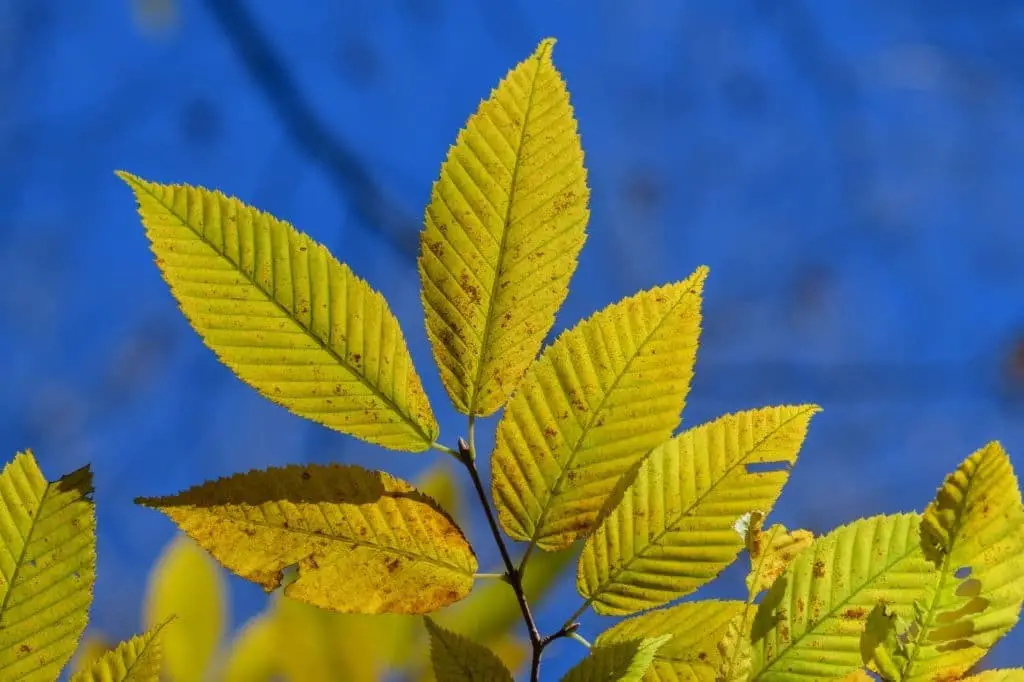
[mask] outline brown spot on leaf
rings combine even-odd
[[[825,573],[825,567],[824,563],[820,560],[814,562],[813,567],[813,576],[819,578],[824,577]]]
[[[847,609],[842,612],[841,617],[850,620],[856,620],[864,618],[868,612],[866,608],[862,607],[853,607]]]

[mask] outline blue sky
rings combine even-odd
[[[0,273],[0,446],[9,453],[31,446],[51,476],[92,461],[98,489],[100,536],[95,626],[118,637],[135,631],[147,567],[174,531],[165,518],[130,504],[135,495],[168,493],[234,471],[292,462],[345,460],[413,477],[438,456],[386,452],[305,423],[260,398],[218,364],[180,316],[152,261],[128,190],[112,174],[122,168],[153,180],[215,186],[288,220],[319,240],[384,293],[403,326],[447,438],[454,439],[463,423],[446,400],[426,343],[413,260],[382,235],[366,187],[384,196],[401,239],[414,239],[433,179],[461,124],[505,72],[547,35],[559,38],[554,58],[573,92],[592,190],[590,236],[555,331],[639,289],[684,278],[699,264],[709,265],[703,341],[684,423],[694,425],[724,412],[791,401],[823,405],[777,513],[778,520],[823,531],[861,515],[924,508],[946,473],[986,441],[999,438],[1019,465],[1024,448],[1024,230],[1024,127],[1024,6],[1010,1],[697,3],[666,0],[476,3],[465,0],[384,0],[374,3],[243,3],[317,124],[349,151],[359,171],[338,174],[307,141],[311,121],[288,122],[213,9],[238,4],[215,0],[174,2],[171,23],[154,22],[155,1],[71,3],[0,0]],[[577,600],[569,583],[541,610],[542,625],[555,628]],[[235,581],[237,623],[262,606],[260,591]],[[992,662],[1011,663],[1024,635],[1018,632],[998,648]],[[577,650],[564,646],[552,654],[551,672],[571,663]],[[739,587],[731,573],[708,594],[727,594]],[[487,548],[486,527],[476,522],[470,532]],[[583,631],[595,635],[602,623],[592,616]]]

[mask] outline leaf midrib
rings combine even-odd
[[[483,387],[481,383],[484,374],[485,356],[496,319],[495,304],[500,284],[507,241],[511,226],[510,221],[515,200],[518,178],[521,168],[522,153],[526,142],[526,133],[530,122],[536,85],[544,57],[550,52],[551,46],[547,45],[544,52],[536,55],[536,64],[531,81],[522,125],[514,159],[505,214],[502,220],[502,234],[497,253],[497,262],[488,299],[488,310],[481,336],[480,352],[475,379],[471,388],[473,393],[466,410],[471,415],[475,414]]]
[[[10,599],[11,595],[15,590],[18,576],[22,568],[26,562],[25,559],[35,531],[38,526],[38,519],[49,496],[53,484],[48,481],[36,508],[22,548],[20,552],[13,572],[9,584],[9,588],[0,601],[0,619],[2,619]]]
[[[619,383],[628,373],[632,365],[641,354],[648,343],[661,329],[672,313],[695,288],[691,285],[680,293],[676,301],[666,309],[661,318],[654,327],[637,346],[636,350],[627,361],[604,395],[580,434],[565,463],[560,469],[559,475],[546,498],[543,510],[538,518],[533,532],[529,541],[530,545],[536,545],[549,513],[553,505],[553,501],[561,492],[561,486],[567,477],[569,471],[580,451],[582,444],[598,419],[598,415],[602,412],[609,398],[615,391]]]
[[[240,520],[224,514],[219,514],[212,508],[208,508],[210,515],[233,524],[250,525],[297,535],[312,537],[322,540],[326,539],[341,543],[351,545],[356,548],[363,547],[394,554],[416,561],[420,561],[451,570],[456,573],[472,578],[476,572],[445,561],[399,548],[361,540],[351,539],[338,535],[274,525],[270,523],[250,520]],[[162,510],[159,505],[152,505]]]
[[[746,462],[767,440],[775,435],[794,420],[802,416],[814,408],[807,408],[781,423],[771,432],[758,441],[750,450],[728,467],[722,476],[718,479],[698,498],[669,523],[638,552],[637,552],[614,573],[610,573],[606,580],[602,581],[587,600],[588,605],[600,596],[603,590],[631,567],[634,562],[645,557],[647,551],[656,546],[669,533],[674,531],[680,522],[690,516],[694,509],[700,506],[729,476],[737,466]],[[652,450],[645,459],[650,457]]]
[[[203,234],[198,231],[189,221],[174,210],[173,206],[169,205],[145,184],[139,182],[137,178],[129,175],[130,183],[151,197],[171,215],[192,232],[199,240],[205,244],[220,258],[226,261],[254,288],[262,294],[290,321],[301,330],[340,365],[359,380],[373,395],[399,415],[402,421],[409,426],[429,445],[434,440],[427,436],[427,432],[391,399],[369,382],[368,377],[354,369],[352,365],[302,323],[270,293],[265,290],[259,283]],[[326,256],[333,258],[329,251]]]
[[[968,506],[967,501],[972,488],[979,477],[980,465],[968,481],[964,491],[964,504],[960,505],[956,512],[953,528],[955,532],[951,534],[950,548],[944,554],[937,585],[925,617],[921,621],[922,625],[918,630],[918,635],[914,640],[912,652],[908,657],[902,673],[903,679],[911,677],[913,669],[924,646],[926,632],[932,629],[931,620],[936,610],[948,577],[948,571],[951,559],[966,512]],[[923,623],[930,623],[927,627]]]

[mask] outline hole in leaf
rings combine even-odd
[[[957,579],[962,580],[967,579],[971,574],[972,570],[970,566],[965,566],[957,569],[954,575]]]
[[[773,462],[749,462],[745,464],[746,473],[750,474],[769,473],[790,470],[790,463],[783,461],[775,461]]]
[[[964,597],[976,597],[980,594],[981,588],[981,583],[979,580],[971,578],[966,580],[958,586],[955,592],[957,596]]]

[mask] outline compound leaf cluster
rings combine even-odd
[[[557,639],[580,638],[578,617],[588,608],[607,616],[637,615],[601,632],[587,656],[563,678],[568,682],[864,680],[871,674],[899,682],[960,678],[1016,623],[1024,596],[1024,510],[1009,458],[996,442],[981,448],[952,474],[923,514],[907,513],[860,519],[817,538],[804,530],[764,524],[799,458],[816,404],[770,406],[742,411],[678,432],[689,391],[700,337],[705,266],[684,279],[641,291],[595,313],[542,347],[566,295],[586,234],[589,197],[580,139],[567,88],[552,60],[553,39],[510,71],[473,114],[449,151],[426,208],[418,267],[426,328],[440,377],[455,408],[469,419],[456,449],[445,444],[396,318],[381,295],[311,238],[280,220],[213,190],[151,182],[126,173],[157,263],[188,321],[223,363],[267,398],[315,422],[392,450],[447,452],[467,467],[503,558],[503,579],[473,591],[478,558],[454,518],[450,491],[435,495],[380,471],[340,465],[292,466],[238,474],[171,495],[137,500],[164,513],[227,569],[270,590],[284,588],[273,614],[249,624],[227,667],[229,679],[276,672],[293,679],[322,679],[328,672],[309,672],[319,650],[302,632],[325,632],[319,618],[362,614],[434,614],[426,622],[433,673],[439,681],[508,680],[527,657],[522,641],[507,634],[520,612],[527,625],[533,681],[538,679],[541,651]],[[379,615],[377,621],[330,621],[362,662],[348,668],[349,680],[367,680],[380,673],[370,659],[408,663],[412,631]],[[559,631],[543,636],[534,624],[528,604],[579,551],[576,586],[584,602]],[[746,600],[673,602],[714,579],[745,550],[750,562]],[[500,412],[490,465],[494,514],[476,466],[475,420]],[[268,659],[265,641],[291,637],[290,654]],[[526,544],[517,566],[510,557],[504,537]],[[1022,674],[1009,669],[968,679],[1014,680]]]

